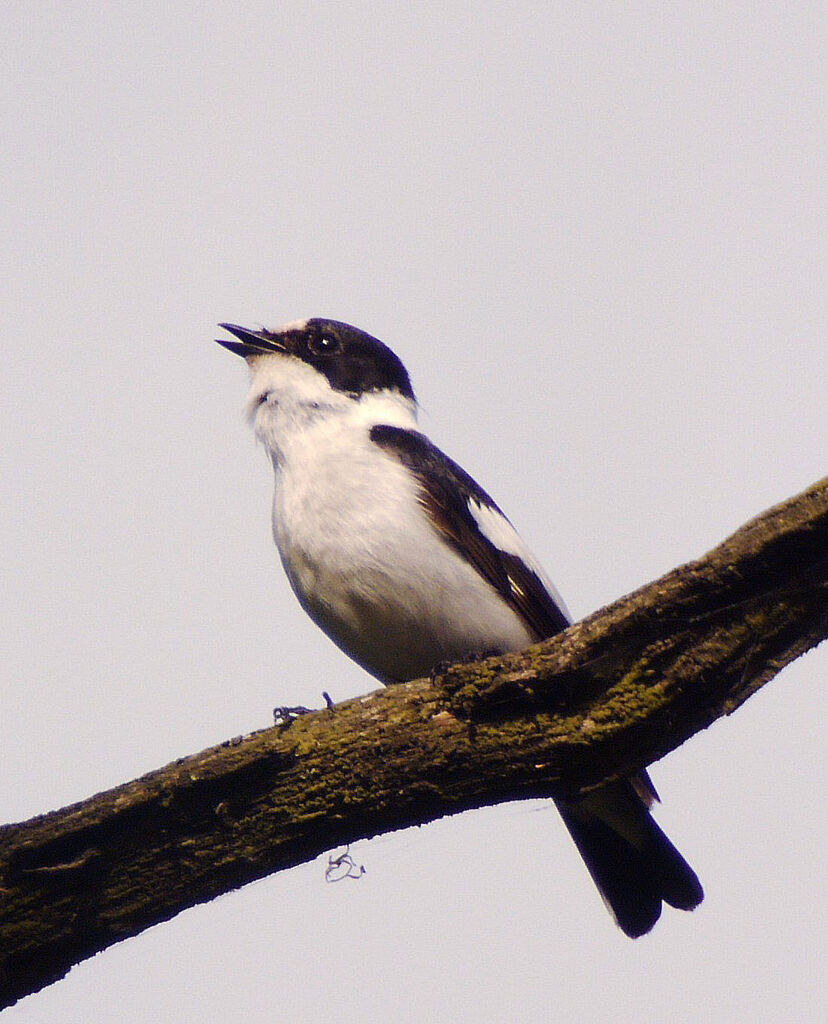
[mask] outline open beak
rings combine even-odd
[[[250,330],[237,325],[222,322],[219,326],[235,336],[239,341],[215,339],[217,343],[234,353],[245,358],[257,355],[270,354],[275,352],[283,353],[287,350],[279,334],[273,334],[264,330]]]

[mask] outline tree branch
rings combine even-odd
[[[653,762],[725,713],[729,714],[789,662],[824,639],[828,631],[828,477],[800,495],[764,513],[703,558],[679,568],[528,651],[449,669],[438,677],[394,686],[214,747],[71,807],[0,829],[0,1007],[63,977],[73,964],[184,909],[270,873],[309,860],[336,846],[482,805],[542,795],[573,795]]]

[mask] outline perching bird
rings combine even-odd
[[[572,622],[560,597],[503,512],[478,484],[417,429],[417,403],[403,362],[385,344],[346,323],[312,318],[269,331],[222,324],[237,340],[218,343],[247,359],[253,382],[246,407],[256,435],[268,451],[275,473],[273,533],[288,579],[303,608],[341,649],[384,684],[424,677],[442,663],[467,659],[474,652],[504,652],[523,648],[564,629]],[[696,875],[651,817],[648,809],[656,796],[646,772],[627,780],[611,783],[575,802],[555,802],[601,894],[623,932],[634,938],[649,931],[660,916],[662,902],[691,911],[704,896]]]

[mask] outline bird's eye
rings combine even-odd
[[[341,343],[339,339],[333,335],[321,334],[311,338],[309,342],[309,347],[312,352],[319,355],[337,353],[341,348]]]

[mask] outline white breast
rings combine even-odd
[[[531,642],[530,632],[491,586],[448,545],[433,528],[419,502],[415,480],[396,458],[370,442],[367,424],[354,417],[322,416],[312,423],[306,423],[280,446],[273,511],[274,537],[290,582],[301,604],[332,640],[366,669],[384,682],[399,681],[424,675],[440,662],[456,660],[492,649],[517,649]]]

